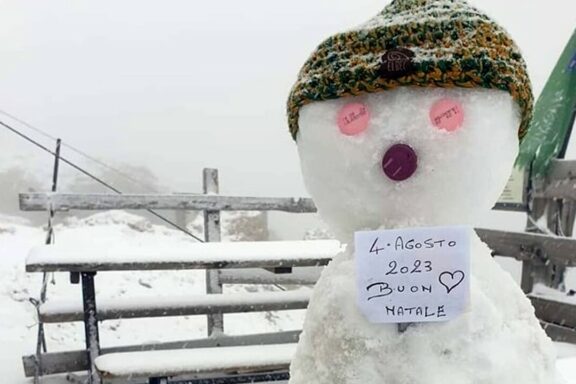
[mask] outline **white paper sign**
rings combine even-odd
[[[355,232],[355,241],[356,277],[359,307],[368,320],[374,323],[399,323],[445,321],[453,319],[465,310],[469,301],[470,227],[431,227]]]

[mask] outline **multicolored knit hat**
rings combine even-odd
[[[521,140],[525,136],[533,106],[533,96],[525,63],[518,48],[506,31],[483,13],[470,5],[464,0],[394,0],[382,12],[360,27],[331,37],[324,41],[305,63],[291,92],[288,102],[288,116],[290,132],[295,141],[298,133],[299,110],[303,106],[312,102],[383,91],[401,86],[487,88],[504,90],[510,93],[520,106],[522,113],[522,121],[517,134]]]

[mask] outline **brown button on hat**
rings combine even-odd
[[[415,70],[413,59],[414,59],[414,53],[408,49],[404,48],[396,48],[387,51],[382,55],[379,73],[381,77],[389,79],[394,79],[412,74]]]

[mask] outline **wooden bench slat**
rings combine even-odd
[[[181,349],[186,348],[190,349],[194,348],[225,347],[233,346],[278,344],[289,343],[297,343],[301,330],[291,331],[233,336],[220,336],[190,340],[149,344],[134,345],[106,348],[101,349],[102,355],[110,353],[160,350]],[[73,351],[55,352],[42,354],[41,375],[75,372],[89,369],[87,350],[77,350]],[[33,377],[38,363],[35,355],[29,355],[22,358],[26,377]]]
[[[475,231],[481,239],[490,247],[497,256],[513,257],[519,260],[532,260],[534,249],[539,249],[548,260],[558,265],[565,266],[576,266],[576,239],[550,235],[522,232],[515,232],[484,229],[479,228]],[[544,260],[533,260],[536,262],[544,262]]]
[[[283,284],[306,285],[312,285],[316,283],[322,271],[322,267],[294,267],[291,273],[279,274],[259,268],[246,269],[224,270],[220,271],[219,277],[221,283],[226,284]]]
[[[104,320],[130,318],[200,315],[214,313],[226,313],[272,311],[299,309],[307,308],[311,290],[298,290],[296,291],[262,292],[252,293],[200,295],[195,295],[176,297],[123,298],[108,300],[101,300],[97,302],[98,320]],[[46,323],[55,323],[77,321],[83,321],[83,307],[81,301],[49,301],[41,305],[39,309],[40,320]]]
[[[274,345],[262,345],[193,349],[186,349],[159,351],[116,353],[99,356],[96,360],[96,366],[101,375],[106,378],[145,377],[159,377],[216,372],[257,372],[284,369],[288,368],[296,349],[296,344],[276,344]]]
[[[529,297],[535,310],[535,314],[537,318],[546,322],[569,328],[576,329],[576,305],[570,303],[552,300],[551,298],[529,295]]]
[[[572,328],[565,327],[555,324],[549,323],[542,321],[540,321],[542,327],[546,333],[553,341],[560,342],[576,344],[576,329]]]
[[[20,209],[24,211],[45,211],[51,208],[57,211],[66,211],[71,209],[90,210],[103,210],[126,209],[136,210],[143,209],[195,210],[228,211],[267,211],[271,210],[298,213],[316,213],[316,208],[311,198],[280,198],[225,196],[220,195],[190,194],[91,194],[69,193],[19,193]]]
[[[316,266],[325,265],[343,249],[339,242],[334,240],[316,240],[310,241],[235,242],[227,243],[192,243],[174,248],[167,247],[149,248],[137,248],[71,247],[48,245],[36,247],[31,250],[26,261],[26,272],[54,272],[59,271],[82,272],[137,270],[169,270],[242,268],[304,266]]]

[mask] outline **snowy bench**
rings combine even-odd
[[[132,271],[217,269],[223,272],[238,269],[242,273],[228,276],[230,281],[246,283],[277,283],[276,276],[287,283],[313,283],[319,275],[318,267],[326,264],[343,248],[337,241],[320,240],[316,241],[213,243],[194,243],[174,249],[159,248],[142,250],[105,248],[78,249],[52,245],[40,246],[31,250],[26,262],[27,272],[68,272],[81,274],[82,300],[69,301],[51,300],[38,306],[39,319],[44,323],[84,321],[87,346],[86,354],[75,352],[44,354],[42,364],[47,369],[46,374],[91,367],[91,381],[97,383],[103,378],[149,378],[151,383],[158,383],[169,377],[184,375],[206,375],[214,372],[243,374],[251,372],[251,380],[271,378],[273,374],[280,378],[286,378],[286,372],[299,332],[283,332],[276,335],[257,335],[238,337],[216,336],[216,344],[196,340],[188,344],[166,344],[144,350],[133,348],[101,350],[99,345],[98,322],[111,319],[166,316],[204,315],[242,312],[271,311],[307,308],[310,290],[198,295],[144,298],[132,297],[99,302],[95,294],[95,274],[110,271]],[[263,268],[275,268],[295,267],[295,273],[277,275]],[[25,358],[25,370],[29,374],[34,371],[33,355]],[[84,363],[75,365],[71,360]]]

